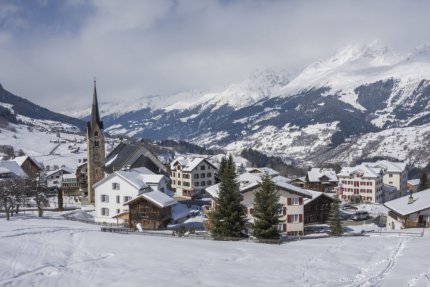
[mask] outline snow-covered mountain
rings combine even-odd
[[[344,163],[377,156],[384,156],[406,160],[413,164],[426,165],[430,155],[421,151],[429,145],[430,99],[430,44],[423,45],[408,54],[398,54],[376,42],[366,46],[351,45],[341,50],[330,58],[313,63],[293,78],[273,71],[259,71],[239,83],[231,85],[219,92],[199,92],[185,93],[169,97],[146,97],[128,104],[122,103],[114,108],[102,109],[107,130],[112,134],[125,134],[132,136],[159,139],[169,138],[186,140],[206,146],[222,147],[236,151],[250,147],[268,154],[294,158],[304,162],[318,164],[328,161]]]

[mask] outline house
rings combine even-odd
[[[336,188],[338,184],[338,179],[336,173],[334,169],[328,168],[312,168],[307,174],[305,178],[305,183],[304,188],[317,191],[324,192],[335,192]]]
[[[124,206],[124,203],[128,202],[141,194],[153,191],[166,191],[168,186],[168,178],[163,175],[156,174],[144,167],[138,167],[140,168],[128,169],[124,168],[123,170],[116,171],[95,184],[94,186],[95,194],[95,222],[125,223],[123,219],[119,220],[113,217],[124,212],[128,211],[128,206]]]
[[[23,169],[28,176],[33,177],[39,174],[43,171],[43,166],[30,156],[18,156],[20,157],[16,157],[12,160],[14,161]]]
[[[84,160],[80,160],[75,173],[81,195],[83,195],[87,196],[88,194],[88,164],[86,159],[82,159]]]
[[[381,168],[383,175],[383,184],[393,186],[397,189],[397,192],[391,196],[397,198],[406,195],[408,192],[407,184],[408,178],[408,172],[407,168],[406,163],[402,162],[394,162],[385,160],[381,160],[374,163],[362,163],[365,165],[376,168]]]
[[[171,186],[177,197],[191,198],[193,195],[197,195],[202,193],[206,187],[215,184],[215,177],[218,170],[216,166],[205,158],[201,157],[191,158],[179,157],[170,164],[171,174]]]
[[[63,174],[61,184],[61,190],[63,191],[63,195],[72,196],[78,196],[82,195],[82,193],[79,188],[79,184],[78,182],[75,174]]]
[[[400,229],[418,227],[430,227],[430,189],[427,189],[420,192],[411,194],[408,196],[403,197],[390,201],[389,201],[384,204],[389,210],[387,218],[387,228],[395,230]]]
[[[16,177],[26,178],[28,177],[27,173],[21,168],[17,162],[13,161],[0,161],[0,178],[18,178]]]
[[[307,198],[311,199],[312,197],[310,192],[294,185],[290,184],[290,179],[274,174],[272,180],[280,197],[279,202],[282,206],[280,210],[281,219],[283,222],[277,227],[281,232],[288,235],[299,235],[303,234],[304,226],[304,199]],[[240,187],[240,191],[243,196],[242,204],[246,207],[245,211],[250,222],[254,222],[253,213],[253,206],[255,194],[261,187],[261,179],[262,171],[253,173],[249,172],[238,175],[237,179]],[[206,188],[206,192],[211,196],[212,209],[216,209],[216,203],[219,193],[219,184],[217,184]]]
[[[168,170],[166,166],[141,143],[137,144],[133,144],[119,143],[106,157],[104,169],[106,173],[111,174],[116,171],[120,170],[125,167],[133,168],[144,167],[157,174],[161,174],[168,175]]]
[[[54,191],[59,189],[63,180],[63,175],[66,174],[72,174],[72,172],[64,168],[60,168],[46,173],[46,181],[47,187],[50,191]]]
[[[143,229],[158,229],[167,227],[167,224],[171,222],[172,218],[172,208],[177,202],[171,197],[162,192],[155,190],[147,193],[143,193],[123,204],[128,206],[128,225],[135,228],[137,224],[140,224]]]
[[[328,221],[330,214],[331,205],[334,201],[335,194],[331,193],[321,192],[312,190],[308,190],[312,197],[313,198],[304,198],[304,224],[317,223],[324,223]]]
[[[417,192],[420,181],[420,179],[412,179],[407,181],[407,186],[408,192],[413,192],[413,193]]]
[[[259,175],[260,176],[264,174],[265,173],[269,174],[272,178],[280,175],[280,173],[272,169],[267,167],[258,168],[252,167],[248,167],[250,168],[246,168],[246,172],[253,174]]]
[[[383,179],[383,173],[381,168],[374,167],[370,167],[364,164],[363,164],[352,167],[345,167],[341,169],[340,173],[337,174],[339,185],[338,191],[339,199],[345,202],[359,202],[380,203],[384,202]]]

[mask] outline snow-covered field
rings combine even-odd
[[[222,242],[176,238],[153,237],[136,234],[122,234],[102,233],[97,226],[63,220],[45,219],[38,219],[31,216],[19,216],[8,222],[2,217],[0,227],[0,286],[263,286],[430,286],[430,267],[428,259],[430,254],[430,238],[393,237],[350,237],[306,240],[277,245],[271,245],[242,242]]]

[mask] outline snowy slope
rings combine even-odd
[[[117,234],[100,232],[100,227],[62,220],[36,219],[29,215],[21,217],[14,217],[7,223],[3,217],[0,227],[0,249],[2,256],[0,263],[0,286],[108,286],[170,286],[173,281],[175,286],[317,286],[323,287],[358,286],[430,286],[430,270],[428,264],[428,250],[430,246],[429,238],[389,237],[351,237],[305,240],[279,245],[271,245],[241,242],[226,242],[145,236],[136,234]]]

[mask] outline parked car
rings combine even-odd
[[[341,206],[343,207],[340,207],[344,210],[357,210],[357,207],[354,206],[350,204],[347,203]]]
[[[352,215],[351,219],[356,221],[361,220],[365,220],[369,218],[369,213],[366,211],[357,211],[356,213]]]

